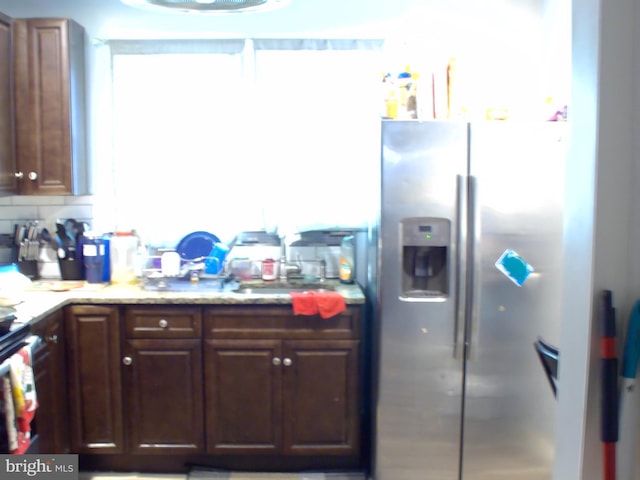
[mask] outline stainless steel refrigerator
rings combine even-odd
[[[406,121],[383,121],[380,205],[380,218],[372,232],[374,256],[370,266],[370,290],[375,318],[374,393],[373,479],[378,480],[533,480],[550,479],[554,454],[555,398],[533,345],[539,337],[557,347],[560,327],[565,124],[548,123],[488,122],[473,123]]]

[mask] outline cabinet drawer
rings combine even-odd
[[[200,307],[174,307],[170,306],[152,307],[125,307],[125,329],[127,338],[200,338],[202,334],[202,316]]]
[[[309,316],[293,315],[291,306],[279,306],[265,307],[264,305],[248,306],[212,307],[204,309],[205,330],[204,334],[206,338],[232,338],[239,339],[250,338],[273,339],[357,339],[360,335],[360,308],[350,308],[335,317],[324,319],[318,316]]]

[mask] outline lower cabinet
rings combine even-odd
[[[313,317],[306,319],[294,318],[289,308],[261,308],[255,309],[209,308],[205,318],[205,383],[206,393],[207,451],[212,454],[346,455],[358,454],[360,429],[359,406],[359,346],[356,314],[352,312],[340,318],[325,320]]]
[[[126,416],[128,452],[137,454],[142,453],[200,453],[204,450],[201,319],[200,308],[150,307],[126,307],[125,312],[125,339],[123,355],[123,379]],[[184,336],[197,338],[174,338]]]
[[[360,308],[351,308],[330,319],[294,316],[289,305],[215,305],[208,306],[166,305],[114,306],[74,305],[65,309],[69,400],[70,451],[74,453],[131,455],[160,454],[178,458],[240,458],[248,454],[283,459],[295,456],[301,461],[306,458],[360,458],[361,407],[360,360]]]
[[[67,394],[64,323],[62,310],[59,310],[39,322],[32,329],[33,333],[39,336],[42,342],[33,355],[33,364],[38,402],[35,419],[35,432],[38,437],[38,452],[46,454],[63,453],[69,453],[69,429],[67,403]]]
[[[206,416],[208,439],[207,452],[214,454],[237,454],[256,453],[273,454],[280,453],[283,448],[282,423],[282,342],[275,340],[211,340],[206,340],[205,349]]]
[[[321,455],[354,455],[359,447],[359,370],[358,366],[359,342],[347,340],[300,340],[283,342],[283,419],[284,453],[288,454]]]
[[[200,338],[180,338],[186,334],[180,327],[185,323],[196,323],[195,330],[200,337],[200,308],[157,307],[124,307],[121,312],[120,307],[82,306],[67,307],[69,386],[69,410],[71,414],[71,450],[76,453],[138,453],[155,454],[178,453],[198,453],[204,450],[202,374],[202,350]]]
[[[125,443],[123,423],[122,380],[121,366],[120,319],[117,307],[76,305],[65,308],[66,327],[71,448],[72,453],[124,453]]]

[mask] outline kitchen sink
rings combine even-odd
[[[324,283],[295,282],[289,283],[270,283],[242,284],[240,287],[233,290],[234,293],[245,294],[264,294],[287,294],[290,292],[317,291],[334,291],[333,287]]]
[[[200,278],[198,282],[193,282],[188,278],[177,278],[167,277],[151,278],[145,279],[143,286],[144,290],[153,291],[182,292],[220,292],[224,291],[224,283],[222,279],[218,278]]]
[[[235,281],[227,281],[221,278],[211,278],[201,277],[197,282],[193,282],[187,277],[149,277],[144,280],[143,289],[149,291],[208,293],[233,293],[251,295],[287,294],[291,292],[316,291],[334,291],[333,286],[320,282],[291,281],[287,282],[273,282],[251,281],[239,283]]]

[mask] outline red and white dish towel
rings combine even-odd
[[[7,437],[9,454],[21,454],[25,453],[30,444],[31,436],[31,422],[34,418],[36,409],[38,405],[35,387],[34,373],[32,367],[31,350],[27,345],[9,358],[9,372],[1,378],[0,403],[5,422],[5,428]]]

